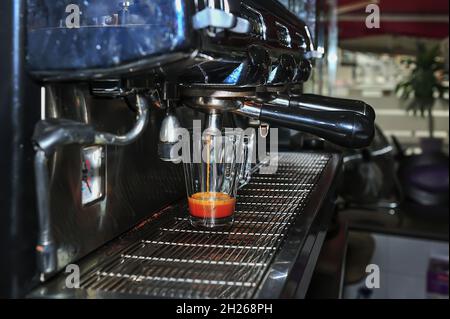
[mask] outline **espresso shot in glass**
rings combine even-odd
[[[240,176],[244,152],[242,144],[242,135],[232,131],[213,131],[207,131],[197,140],[193,137],[193,151],[197,153],[196,160],[184,164],[190,219],[191,225],[197,228],[209,229],[229,227],[233,224],[236,205],[236,195],[240,180]]]

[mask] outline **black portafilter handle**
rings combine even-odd
[[[322,111],[349,111],[353,112],[358,113],[368,118],[374,122],[376,118],[376,114],[373,108],[369,105],[363,101],[359,100],[346,99],[340,98],[335,98],[310,94],[305,94],[301,95],[297,95],[288,97],[289,101],[289,105],[292,107],[297,107],[301,108]]]
[[[363,148],[369,146],[374,138],[375,130],[374,120],[370,116],[366,116],[360,113],[346,110],[319,110],[301,106],[291,107],[288,99],[277,99],[270,102],[263,103],[251,102],[245,104],[237,113],[247,116],[255,118],[267,123],[308,133],[315,135],[337,145],[348,148]]]

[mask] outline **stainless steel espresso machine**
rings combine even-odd
[[[342,147],[361,148],[369,145],[373,137],[375,114],[372,108],[363,102],[303,94],[303,83],[310,78],[316,53],[308,26],[275,0],[137,0],[131,1],[91,0],[27,0],[26,5],[26,71],[44,89],[41,119],[35,125],[33,138],[36,209],[32,213],[37,215],[36,264],[32,289],[27,296],[35,298],[113,298],[117,297],[190,298],[255,298],[304,297],[324,236],[333,206],[333,186],[340,162],[338,154],[306,153],[279,153],[279,169],[272,175],[262,174],[257,170],[266,163],[255,165],[251,182],[239,190],[235,225],[230,229],[218,232],[192,229],[187,221],[183,170],[173,149],[178,139],[174,131],[179,127],[191,128],[193,119],[200,119],[205,127],[283,127],[310,133]],[[70,264],[80,268],[80,287],[66,287],[67,268]]]

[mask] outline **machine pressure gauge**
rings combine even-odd
[[[94,146],[82,149],[82,176],[81,187],[82,205],[85,206],[92,204],[104,198],[105,190],[105,157],[104,148],[99,146]]]

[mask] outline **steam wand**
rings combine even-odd
[[[126,135],[116,135],[108,133],[96,131],[91,125],[64,119],[53,119],[43,120],[37,123],[33,137],[36,152],[34,164],[36,179],[36,188],[38,207],[39,234],[36,248],[38,257],[38,265],[40,272],[40,280],[45,281],[46,277],[54,273],[57,269],[57,263],[56,248],[51,227],[51,211],[49,194],[50,186],[48,167],[48,160],[59,148],[69,145],[108,145],[123,146],[128,145],[136,141],[146,129],[149,119],[149,108],[146,98],[141,94],[136,94],[138,116],[134,126]]]

